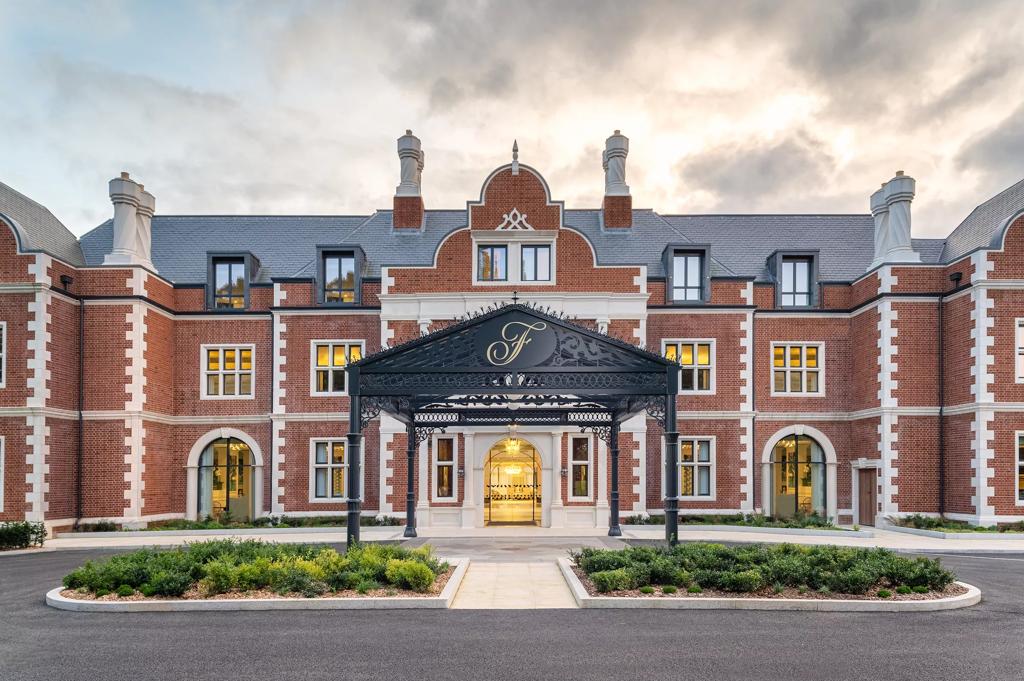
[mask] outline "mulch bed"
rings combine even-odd
[[[204,595],[196,585],[180,597],[154,596],[148,598],[137,592],[127,597],[120,597],[113,593],[98,598],[91,592],[84,593],[73,589],[63,589],[60,594],[67,598],[77,600],[109,602],[204,600],[230,600],[249,599],[272,600],[286,598],[302,598],[301,594],[295,593],[280,595],[268,589],[247,591],[235,591],[213,595]],[[448,571],[439,574],[430,590],[426,592],[419,592],[391,587],[386,587],[361,594],[353,590],[327,592],[317,598],[413,598],[436,597],[441,593],[454,572],[455,567],[450,567]]]
[[[758,598],[781,599],[822,600],[863,600],[886,601],[925,601],[952,597],[966,593],[967,589],[955,583],[950,584],[945,590],[938,592],[898,594],[894,588],[882,587],[874,587],[864,594],[820,593],[813,590],[807,590],[803,592],[796,588],[786,588],[777,594],[770,586],[755,592],[746,592],[742,593],[705,589],[700,593],[690,593],[681,586],[675,594],[663,594],[659,587],[655,587],[655,592],[649,594],[641,593],[638,589],[606,592],[598,592],[590,578],[579,568],[572,565],[572,570],[580,580],[589,595],[599,597],[671,598],[728,598],[741,599]],[[880,598],[876,593],[883,588],[887,588],[893,594],[887,598]]]

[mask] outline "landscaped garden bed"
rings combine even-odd
[[[786,544],[727,547],[719,544],[689,543],[671,547],[632,547],[621,550],[584,549],[571,555],[571,569],[590,596],[663,599],[740,598],[773,599],[911,601],[942,599],[965,594],[968,587],[955,581],[955,575],[942,567],[937,559],[902,556],[885,549],[867,549],[826,546],[802,546]]]
[[[46,536],[46,530],[44,524],[39,522],[0,522],[0,551],[25,549],[43,546]]]
[[[254,599],[337,598],[419,598],[436,596],[441,593],[453,571],[452,566],[434,556],[429,546],[407,549],[391,545],[363,544],[341,554],[329,547],[309,545],[289,545],[252,541],[221,540],[196,543],[172,550],[143,549],[96,562],[88,562],[65,577],[60,595],[65,599],[110,601]]]
[[[722,525],[761,528],[796,529],[821,529],[843,531],[847,531],[833,524],[826,518],[817,514],[800,514],[784,519],[777,519],[757,513],[740,514],[678,514],[678,523],[680,527],[688,525]],[[632,525],[665,525],[665,515],[650,515],[645,513],[626,517],[621,523]]]
[[[895,527],[941,533],[953,533],[972,534],[976,533],[1005,535],[1010,534],[1017,534],[1024,539],[1024,520],[1013,523],[1005,523],[997,525],[987,526],[972,525],[967,522],[938,517],[934,517],[915,514],[909,516],[887,519],[890,524]]]
[[[120,528],[112,520],[79,525],[76,532],[85,533],[98,533],[152,531],[176,532],[187,531],[219,531],[276,529],[280,530],[322,528],[343,528],[347,526],[347,516],[333,516],[292,517],[283,515],[259,517],[249,521],[238,521],[225,514],[218,517],[208,517],[202,520],[193,520],[177,519],[150,522],[145,528]],[[402,524],[402,519],[379,515],[377,516],[362,516],[360,525],[365,527],[386,526],[397,526]]]

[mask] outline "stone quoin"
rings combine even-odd
[[[842,523],[874,524],[913,513],[938,514],[986,525],[1024,520],[1024,180],[981,204],[944,239],[911,238],[914,179],[900,171],[866,198],[862,215],[667,215],[633,206],[626,170],[629,140],[618,130],[606,139],[604,202],[592,209],[566,209],[538,170],[514,157],[467,191],[465,208],[432,210],[422,181],[426,158],[420,140],[408,130],[398,141],[399,171],[392,209],[361,215],[257,216],[162,215],[151,191],[124,172],[109,183],[113,217],[78,239],[44,207],[0,183],[0,520],[41,520],[52,530],[106,519],[130,528],[176,518],[344,515],[349,509],[350,471],[358,477],[362,515],[415,516],[419,527],[519,524],[572,528],[614,526],[615,494],[621,516],[665,513],[667,489],[683,514],[758,512],[778,516],[815,512]],[[449,427],[411,428],[387,408],[368,413],[354,470],[349,383],[381,350],[426,337],[441,339],[453,321],[514,302],[517,325],[480,323],[476,351],[496,378],[487,401],[476,400]],[[667,359],[679,367],[674,422],[661,408],[622,410],[614,428],[529,419],[513,389],[529,385],[528,368],[572,355],[571,373],[606,367],[602,354],[632,351],[655,362]],[[585,410],[610,404],[598,390],[589,400],[566,389],[550,395]],[[666,470],[666,432],[678,432],[678,463]],[[486,417],[498,406],[513,417],[501,424]],[[449,366],[452,383],[472,367]]]

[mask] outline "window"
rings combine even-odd
[[[1017,505],[1024,505],[1024,433],[1017,433]],[[2,457],[2,439],[0,439],[0,457]]]
[[[677,302],[696,302],[703,300],[703,255],[699,253],[687,252],[674,252],[672,260],[672,301]]]
[[[324,252],[323,257],[323,302],[328,303],[356,303],[356,259],[354,253]]]
[[[346,368],[349,363],[361,360],[362,352],[362,342],[343,342],[313,341],[312,346],[313,384],[311,390],[312,394],[321,396],[342,395],[346,393]]]
[[[680,497],[702,498],[709,499],[713,497],[714,480],[713,439],[697,439],[681,438],[679,442],[679,468],[680,482],[679,493]]]
[[[522,245],[521,250],[521,281],[550,281],[550,245]]]
[[[204,378],[202,389],[202,398],[206,399],[253,398],[253,345],[232,347],[214,346],[203,346]]]
[[[823,385],[821,380],[822,366],[822,347],[818,345],[773,344],[773,375],[772,394],[807,394],[818,395],[822,394]]]
[[[6,361],[7,349],[6,326],[6,322],[0,322],[0,388],[4,388],[6,385]]]
[[[713,392],[714,340],[704,341],[664,341],[664,354],[665,358],[680,364],[680,392],[694,393],[701,392]]]
[[[571,437],[570,442],[570,467],[569,476],[570,482],[569,499],[589,499],[591,495],[591,439],[587,437]]]
[[[434,444],[435,466],[434,476],[435,486],[435,499],[444,500],[452,500],[456,499],[455,482],[455,470],[456,462],[454,438],[445,437],[436,439]]]
[[[218,309],[244,309],[246,305],[246,270],[244,258],[218,258],[213,260],[213,279],[214,283],[213,308]]]
[[[1015,362],[1016,370],[1016,382],[1020,383],[1024,383],[1024,319],[1016,319],[1016,336],[1015,334],[1016,346]],[[0,387],[2,387],[2,382],[0,382]]]
[[[811,259],[804,257],[783,257],[781,264],[781,295],[780,302],[782,307],[790,307],[811,306]]]
[[[346,453],[346,443],[342,440],[312,441],[312,501],[346,501],[347,468]]]
[[[478,248],[478,280],[483,281],[504,281],[508,280],[507,265],[507,246],[501,245],[485,245]]]
[[[3,512],[4,508],[4,497],[5,475],[5,438],[0,435],[0,512]]]

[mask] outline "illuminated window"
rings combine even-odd
[[[1024,433],[1017,433],[1017,499],[1018,505],[1024,505]]]
[[[1016,374],[1016,382],[1020,383],[1024,383],[1024,319],[1016,319],[1016,332],[1015,336],[1016,344],[1015,358]]]
[[[821,344],[772,344],[773,361],[773,373],[772,394],[787,395],[821,395],[823,390],[821,376],[823,369],[823,352]]]
[[[0,388],[4,388],[6,384],[6,365],[7,347],[6,326],[6,322],[0,322]]]
[[[356,303],[356,261],[354,253],[324,252],[323,257],[323,300],[327,303]]]
[[[313,500],[342,501],[346,499],[346,476],[347,472],[346,449],[346,443],[342,440],[327,440],[312,442],[312,461],[311,466],[312,474]]]
[[[811,259],[806,257],[783,257],[781,265],[781,291],[780,304],[784,307],[805,307],[811,305]]]
[[[589,499],[591,495],[591,437],[583,437],[571,437],[570,442],[570,467],[569,476],[570,482],[569,499]]]
[[[203,346],[203,374],[202,399],[251,399],[253,395],[253,346]]]
[[[682,252],[675,252],[672,259],[672,301],[677,302],[697,302],[703,300],[703,257],[702,253]]]
[[[456,499],[455,482],[455,469],[456,465],[455,444],[454,438],[444,437],[436,440],[434,449],[435,461],[434,479],[435,483],[435,499],[445,499],[452,500]]]
[[[521,281],[542,281],[546,282],[551,280],[550,266],[551,266],[550,245],[522,245],[521,250]]]
[[[212,263],[214,284],[213,309],[244,309],[246,305],[246,267],[244,258],[215,258]]]
[[[501,245],[485,245],[478,248],[478,281],[504,281],[508,280],[507,263],[507,246]]]
[[[713,373],[714,365],[714,340],[704,340],[702,341],[663,341],[665,358],[680,364],[680,391],[686,393],[710,393],[714,391]]]
[[[680,497],[701,498],[709,498],[713,496],[714,482],[714,443],[713,439],[681,438],[679,442],[679,470],[680,482],[679,493]]]
[[[317,395],[335,395],[346,394],[346,368],[350,362],[358,361],[362,355],[362,342],[340,342],[314,341],[312,351],[313,379],[312,394]]]

